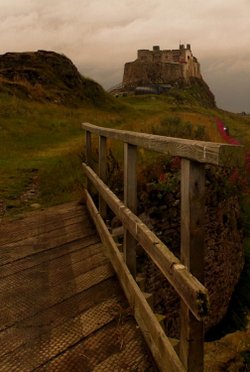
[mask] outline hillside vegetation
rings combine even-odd
[[[239,139],[241,143],[250,149],[250,118],[225,112],[211,107],[209,97],[206,105],[207,94],[203,94],[200,86],[194,85],[181,89],[173,88],[167,95],[145,96],[133,96],[114,98],[110,96],[96,83],[81,76],[70,60],[56,53],[39,51],[35,53],[8,53],[0,58],[0,132],[1,136],[0,159],[1,174],[0,187],[1,212],[7,216],[18,213],[24,209],[30,209],[32,204],[39,204],[43,207],[79,197],[82,182],[81,161],[84,143],[84,134],[81,129],[81,122],[88,121],[98,125],[186,138],[191,138],[219,142],[223,141],[217,129],[215,118],[220,118],[229,129],[231,135]],[[116,153],[120,154],[121,150],[117,148]]]
[[[71,61],[66,56],[53,52],[40,50],[36,52],[16,53],[7,53],[0,56],[0,92],[6,92],[11,95],[21,98],[27,98],[31,100],[61,104],[72,107],[79,107],[83,102],[88,103],[95,103],[95,105],[102,105],[111,102],[111,97],[107,95],[101,86],[95,82],[82,76]]]
[[[98,125],[186,138],[191,138],[219,142],[223,141],[216,124],[216,119],[222,120],[232,136],[249,149],[250,145],[250,118],[217,109],[211,102],[211,93],[205,84],[200,85],[196,82],[189,86],[171,89],[168,94],[162,95],[133,96],[114,98],[106,93],[101,86],[89,79],[84,78],[68,58],[53,52],[39,51],[23,53],[10,53],[0,56],[0,133],[1,137],[0,158],[1,175],[0,184],[0,196],[1,214],[6,216],[18,213],[25,209],[30,209],[32,204],[39,204],[43,207],[79,197],[82,183],[81,160],[83,155],[84,135],[81,129],[81,122],[88,121]],[[117,147],[113,151],[121,157],[121,148]]]

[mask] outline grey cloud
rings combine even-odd
[[[249,0],[212,0],[205,2],[198,0],[146,0],[142,1],[134,0],[67,0],[0,0],[0,29],[1,37],[0,52],[45,49],[54,50],[65,54],[70,57],[83,73],[88,75],[107,87],[121,81],[124,62],[135,59],[137,48],[151,48],[155,43],[164,48],[177,48],[179,41],[191,43],[193,51],[201,63],[203,75],[216,95],[217,101],[229,108],[236,109],[245,105],[249,107],[248,98],[250,91],[250,84],[247,85],[250,68],[248,48],[250,43],[250,27],[249,23],[250,5]],[[239,91],[245,93],[239,104]],[[246,79],[241,79],[242,73]]]

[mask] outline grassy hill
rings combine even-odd
[[[109,97],[104,99],[105,103],[99,98],[97,103],[91,102],[87,99],[76,107],[54,103],[49,101],[40,101],[31,97],[21,97],[14,91],[10,95],[0,83],[0,129],[1,137],[0,160],[1,173],[0,188],[0,198],[5,204],[8,215],[30,207],[30,204],[38,203],[44,206],[72,199],[76,197],[79,186],[82,182],[80,159],[83,151],[84,135],[81,129],[80,122],[87,121],[100,125],[131,130],[188,138],[200,139],[218,142],[223,142],[215,124],[215,117],[220,118],[229,129],[231,135],[237,138],[241,143],[250,149],[250,118],[230,113],[214,108],[205,108],[199,100],[188,90],[173,89],[168,95],[152,96],[133,96],[116,99]],[[35,181],[36,191],[27,198],[27,193]]]
[[[80,128],[81,120],[95,120],[99,122],[110,117],[110,112],[116,112],[120,106],[113,97],[107,94],[99,84],[82,76],[70,60],[64,56],[53,52],[39,51],[37,52],[15,53],[7,53],[0,56],[0,136],[1,140],[0,153],[0,167],[1,171],[0,188],[0,215],[6,211],[5,215],[18,213],[24,209],[29,209],[31,204],[38,203],[44,206],[75,198],[81,175],[79,154],[83,145],[82,141],[83,135]]]
[[[80,197],[83,179],[81,169],[81,159],[83,155],[84,137],[80,123],[86,121],[99,125],[171,136],[223,142],[216,124],[216,118],[222,120],[232,136],[236,138],[250,150],[250,117],[229,113],[218,109],[212,104],[211,93],[206,85],[195,83],[188,87],[171,89],[167,95],[143,96],[133,96],[114,98],[106,93],[100,85],[82,76],[67,57],[53,52],[39,51],[23,53],[10,53],[0,56],[0,168],[1,172],[0,185],[0,215],[10,216],[33,208],[35,203],[44,207]],[[120,147],[113,150],[121,156]]]
[[[92,103],[96,105],[103,105],[112,102],[111,98],[103,89],[100,85],[90,79],[83,77],[71,61],[66,56],[50,51],[40,50],[36,52],[14,53],[7,53],[0,56],[0,92],[6,92],[10,95],[16,96],[20,98],[27,98],[31,100],[61,104],[72,107],[78,107],[85,103]]]
[[[105,99],[106,104],[101,104],[96,95],[93,103],[87,99],[82,101],[81,105],[76,107],[31,99],[30,97],[21,97],[13,91],[11,95],[5,90],[1,92],[2,85],[0,83],[0,130],[1,136],[0,159],[1,174],[0,187],[0,199],[5,206],[7,215],[19,212],[24,209],[29,209],[31,204],[38,203],[44,206],[58,203],[78,197],[82,178],[80,165],[84,142],[84,135],[81,129],[80,122],[87,121],[99,125],[187,138],[195,138],[218,142],[223,141],[217,129],[215,118],[220,118],[229,129],[231,135],[238,138],[240,142],[250,149],[250,118],[230,113],[214,108],[206,108],[187,90],[173,90],[168,95],[154,96],[133,96],[114,99],[109,97]],[[29,190],[34,188],[35,192],[29,194]]]

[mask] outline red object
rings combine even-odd
[[[227,143],[236,145],[240,145],[240,142],[236,139],[230,136],[227,132],[225,125],[220,119],[216,118],[215,119],[217,126],[219,132],[221,136]]]
[[[230,136],[227,130],[225,125],[220,119],[216,118],[215,117],[215,121],[219,132],[221,136],[227,143],[235,145],[240,145],[240,143],[237,139]],[[240,182],[243,188],[247,190],[247,178],[245,177],[240,176],[239,171],[238,169],[234,169],[229,179],[232,183],[239,182]],[[249,174],[250,172],[250,154],[249,150],[246,154],[245,159],[245,168],[247,173]]]

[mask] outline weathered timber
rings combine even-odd
[[[243,152],[243,146],[233,145],[218,143],[190,140],[170,137],[120,130],[100,127],[87,123],[83,123],[82,126],[86,131],[90,131],[95,134],[118,140],[150,150],[184,158],[203,163],[207,163],[216,165],[233,166],[243,164],[244,159]]]
[[[66,243],[55,248],[53,248],[52,252],[48,250],[43,251],[31,256],[21,258],[13,262],[9,262],[3,266],[1,266],[0,279],[1,279],[9,275],[12,275],[35,266],[38,264],[46,262],[51,262],[59,257],[63,257],[67,254],[71,254],[85,248],[86,250],[85,246],[91,246],[97,242],[98,240],[95,233],[92,235],[76,240],[72,242]]]
[[[106,156],[107,150],[107,142],[106,137],[100,136],[99,139],[99,175],[105,184],[106,183],[107,177],[107,154]],[[99,195],[99,210],[103,218],[106,219],[107,213],[107,206],[100,194]]]
[[[112,236],[114,240],[124,235],[124,228],[125,227],[122,226],[112,229]]]
[[[204,165],[184,159],[182,159],[181,172],[181,261],[199,281],[203,283],[204,279],[204,221],[205,199],[205,172]],[[192,371],[203,372],[204,346],[203,339],[204,337],[203,322],[198,321],[189,310],[185,303],[181,301],[181,326],[179,352],[180,357],[187,371],[192,372]]]
[[[95,229],[89,229],[87,226],[87,229],[83,228],[82,229],[78,226],[77,228],[71,229],[66,232],[62,232],[58,231],[57,236],[53,236],[53,231],[51,234],[43,235],[38,236],[37,240],[33,237],[26,239],[25,238],[21,245],[20,242],[12,243],[8,246],[4,246],[1,250],[0,263],[1,265],[5,265],[13,261],[13,257],[15,260],[19,260],[25,257],[32,256],[35,254],[48,250],[63,244],[71,242],[72,240],[76,240],[93,235]],[[22,247],[22,249],[19,248]]]
[[[228,166],[237,166],[243,164],[243,147],[232,145],[182,139],[99,127],[87,123],[81,124],[85,130],[101,137],[105,137],[122,141],[124,145],[124,204],[114,195],[104,182],[95,173],[87,164],[82,164],[88,179],[98,191],[100,200],[104,200],[110,207],[122,223],[125,231],[124,238],[124,252],[120,254],[101,217],[97,212],[91,198],[87,192],[89,207],[92,211],[92,216],[106,245],[110,248],[109,253],[112,262],[123,285],[127,297],[132,305],[137,304],[137,299],[131,287],[125,270],[136,278],[136,241],[142,246],[148,255],[178,293],[181,299],[181,323],[180,342],[176,348],[180,357],[181,365],[187,372],[195,371],[199,372],[203,371],[204,363],[204,344],[203,319],[208,311],[208,294],[203,285],[204,255],[204,205],[205,179],[204,164],[210,164]],[[172,156],[178,156],[182,158],[181,203],[181,262],[171,252],[142,222],[136,215],[136,152],[137,146]],[[170,355],[166,354],[166,359],[162,359],[162,346],[150,323],[148,328],[143,333],[161,370],[172,370],[174,366],[169,359]],[[145,318],[140,310],[136,318],[142,330],[149,318],[144,322]],[[139,297],[139,306],[141,301]]]
[[[137,275],[136,280],[136,282],[138,286],[141,290],[143,293],[145,290],[145,284],[146,280],[145,276],[143,276]]]
[[[207,313],[208,294],[206,289],[187,269],[161,241],[157,237],[154,233],[149,230],[145,224],[126,207],[108,187],[100,179],[90,167],[83,163],[83,169],[85,173],[95,187],[102,195],[104,199],[123,224],[130,232],[165,276],[198,320],[201,320]]]
[[[90,131],[86,131],[85,134],[85,160],[88,165],[91,166],[92,148],[92,136]],[[86,181],[86,186],[89,191],[90,186],[88,178]]]
[[[99,302],[107,300],[111,294],[119,297],[119,292],[121,292],[120,287],[115,277],[114,276],[102,282],[97,286],[95,286],[95,295],[93,295],[93,288],[89,288],[88,290],[82,292],[78,295],[70,297],[64,301],[56,304],[52,307],[44,308],[43,311],[35,315],[35,318],[40,320],[37,326],[40,329],[40,336],[36,331],[35,327],[30,327],[30,318],[27,318],[22,322],[20,327],[16,326],[7,329],[1,332],[0,343],[2,347],[0,349],[0,358],[2,358],[5,353],[10,353],[18,349],[21,345],[25,346],[27,343],[32,344],[37,341],[36,338],[40,339],[42,331],[49,325],[54,325],[51,327],[57,327],[64,324],[65,325],[70,319],[74,318],[82,312],[87,311],[93,307]],[[64,327],[60,339],[60,343],[62,343],[64,338],[67,338],[67,334]]]
[[[137,176],[136,172],[137,154],[137,147],[126,143],[124,145],[124,203],[133,213],[137,213]],[[128,230],[125,230],[124,235],[124,255],[125,261],[131,273],[134,278],[136,277],[136,247],[137,243],[136,239],[132,236]]]
[[[129,271],[120,253],[117,248],[115,243],[106,226],[95,206],[90,195],[86,190],[86,200],[87,206],[94,221],[101,238],[106,248],[106,252],[111,261],[115,271],[116,271],[121,285],[124,291],[132,309],[133,309],[135,318],[154,357],[159,367],[162,372],[170,372],[185,371],[185,370],[174,349],[158,322],[147,301],[140,290]]]
[[[44,371],[53,370],[57,371],[100,370],[98,366],[108,364],[107,370],[121,371],[124,366],[124,354],[129,357],[126,360],[131,369],[157,371],[136,322],[132,317],[126,316],[130,311],[130,307],[118,282],[111,264],[105,254],[103,246],[91,220],[86,206],[80,206],[84,219],[74,218],[79,211],[79,206],[75,203],[67,204],[36,213],[17,221],[7,222],[0,229],[5,236],[3,251],[9,256],[8,263],[0,266],[0,312],[0,371],[28,371],[35,370]],[[71,220],[78,224],[81,234],[74,234],[71,229],[70,238],[64,228]],[[61,233],[55,232],[61,240],[50,245],[49,236],[53,236],[52,231],[53,225],[57,231],[61,222]],[[13,234],[15,227],[23,232],[27,229],[28,236],[24,235],[13,245]],[[117,334],[117,321],[122,338]],[[129,342],[134,348],[128,347]],[[78,240],[77,235],[82,236]]]
[[[9,244],[11,242],[17,242],[30,237],[38,235],[41,233],[39,226],[34,226],[34,217],[32,218],[28,218],[15,220],[15,224],[10,222],[8,224],[8,233],[6,234],[5,226],[7,225],[6,222],[0,223],[0,241],[1,247],[4,247],[5,243]],[[86,213],[82,212],[76,212],[74,216],[71,215],[67,218],[59,216],[55,220],[44,219],[42,214],[40,220],[40,224],[43,224],[44,228],[42,233],[51,231],[57,229],[63,221],[64,225],[66,226],[74,224],[74,223],[86,220]],[[28,220],[26,223],[26,219]]]
[[[107,371],[124,371],[124,365],[127,371],[147,371],[158,372],[152,362],[149,356],[145,355],[145,343],[138,336],[139,330],[135,328],[136,322],[129,317],[129,321],[125,323],[121,322],[119,325],[119,336],[117,333],[117,321],[114,321],[106,326],[102,327],[96,332],[85,338],[80,343],[76,343],[64,353],[59,354],[58,358],[52,359],[46,364],[38,368],[39,372],[56,371],[90,371],[94,372]],[[105,357],[109,352],[109,357]]]
[[[91,138],[91,133],[90,131],[86,131],[86,139],[85,141],[86,145],[85,152],[86,160],[87,164],[90,164],[91,160],[92,149]]]

